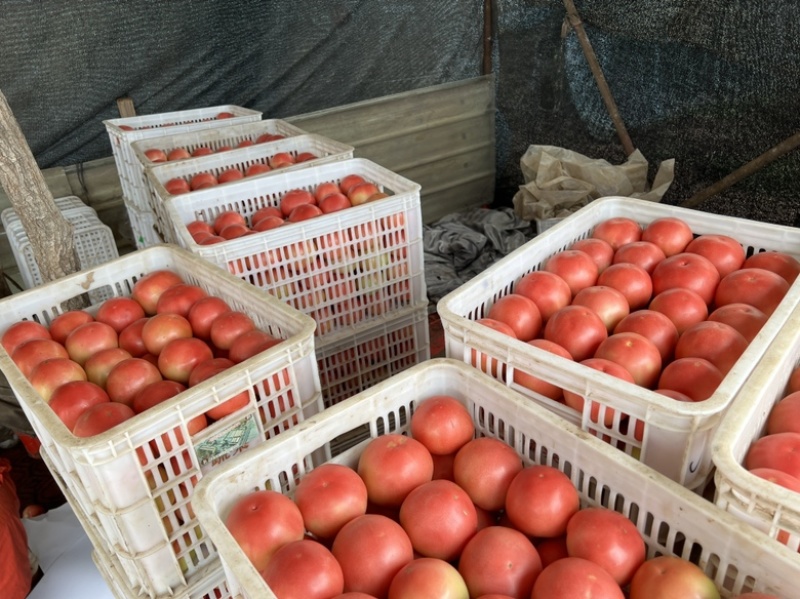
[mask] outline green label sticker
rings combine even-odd
[[[203,441],[195,446],[196,456],[202,472],[206,473],[212,468],[239,453],[257,444],[260,440],[259,430],[255,420],[255,415],[251,414],[243,420],[236,423],[229,428],[221,432],[212,438]]]

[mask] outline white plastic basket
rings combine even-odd
[[[61,210],[64,218],[73,225],[73,239],[81,270],[105,263],[118,257],[118,251],[112,230],[102,222],[92,208],[83,204],[78,198],[69,197],[55,203]],[[13,208],[6,208],[0,215],[13,254],[20,272],[25,288],[30,289],[41,285],[43,281],[38,263],[35,257],[31,241],[21,221]],[[93,301],[98,302],[111,297],[100,292],[92,292]],[[61,206],[72,206],[66,208]],[[78,202],[81,207],[77,207]]]
[[[501,439],[517,450],[526,466],[534,463],[554,466],[569,476],[579,492],[583,506],[601,505],[619,511],[632,520],[646,540],[648,558],[658,554],[675,555],[695,562],[715,581],[724,598],[753,589],[776,594],[787,599],[795,597],[800,568],[800,560],[776,542],[763,536],[754,538],[748,527],[693,493],[520,396],[479,371],[458,361],[434,358],[329,409],[278,438],[228,462],[198,484],[194,503],[199,519],[218,549],[232,596],[263,599],[275,597],[223,524],[234,502],[252,490],[269,488],[291,494],[301,476],[318,464],[317,454],[326,453],[337,462],[353,466],[368,440],[388,432],[406,432],[416,403],[436,394],[449,394],[461,400],[473,415],[477,435]],[[348,438],[351,443],[336,454],[336,448],[341,438]]]
[[[430,346],[427,301],[417,306],[397,312],[390,320],[372,325],[359,327],[350,335],[329,341],[322,339],[316,343],[316,354],[324,404],[326,408],[352,396],[410,367],[430,359]]]
[[[498,376],[510,387],[598,436],[609,438],[616,446],[676,481],[692,489],[703,487],[711,475],[711,437],[725,410],[800,299],[800,284],[795,284],[711,397],[701,402],[680,402],[570,361],[497,332],[476,322],[485,315],[496,300],[508,294],[525,274],[541,268],[550,256],[589,235],[596,224],[608,218],[619,216],[631,217],[644,225],[658,218],[672,216],[684,219],[696,235],[713,233],[729,235],[743,244],[747,254],[766,249],[783,251],[796,255],[800,247],[800,230],[622,197],[609,197],[595,200],[513,252],[440,300],[437,307],[445,333],[446,356],[472,363],[474,354],[491,366],[493,358],[508,366],[495,368]],[[516,369],[547,380],[560,387],[590,398],[582,414],[513,382]],[[615,409],[614,423],[610,427],[603,424],[606,407]],[[600,405],[598,423],[591,420],[592,402]],[[644,424],[644,433],[641,442],[635,438],[636,429]],[[629,414],[627,426],[620,419]]]
[[[424,270],[423,232],[420,202],[420,186],[368,160],[349,159],[284,173],[277,173],[172,197],[164,206],[179,245],[260,288],[265,289],[304,313],[311,315],[318,324],[317,335],[321,338],[338,333],[348,335],[369,322],[391,317],[399,310],[427,300]],[[390,195],[386,198],[267,231],[211,245],[196,244],[185,225],[194,220],[212,222],[220,212],[233,209],[249,219],[255,211],[264,206],[277,206],[284,192],[297,188],[312,190],[321,182],[338,181],[350,174],[360,175]]]
[[[141,192],[147,190],[143,175],[143,168],[134,153],[131,144],[137,141],[151,138],[252,122],[261,121],[262,112],[233,105],[218,106],[113,119],[103,121],[110,140],[112,150],[119,175],[126,205],[143,210],[147,208],[146,196]],[[128,210],[137,247],[146,247],[162,241],[148,223],[146,219],[142,220],[138,212]],[[234,114],[232,118],[216,119],[217,115],[223,112]],[[123,127],[133,128],[128,130]]]
[[[0,347],[0,367],[42,445],[41,452],[70,493],[72,509],[83,514],[107,553],[115,555],[130,587],[153,597],[172,592],[197,579],[218,558],[209,540],[190,537],[197,521],[190,507],[194,484],[220,462],[288,428],[323,409],[313,343],[314,321],[292,308],[178,247],[162,245],[146,249],[0,300],[0,331],[21,319],[31,319],[47,324],[65,309],[64,302],[95,290],[126,297],[137,279],[151,271],[171,268],[186,281],[224,299],[232,309],[246,312],[259,328],[284,341],[148,410],[106,433],[83,439],[73,436]],[[248,392],[250,404],[189,437],[188,421],[242,392]]]
[[[779,538],[795,551],[800,551],[800,494],[758,477],[747,471],[742,464],[752,443],[764,435],[768,417],[775,404],[786,395],[787,384],[792,370],[800,364],[800,309],[796,309],[790,317],[740,391],[725,415],[713,439],[712,460],[715,466],[715,501],[718,506],[750,524],[774,538]]]
[[[295,157],[304,152],[312,152],[318,158],[281,168],[280,173],[306,168],[353,157],[354,147],[317,135],[297,135],[279,140],[196,158],[158,164],[154,166],[145,167],[145,178],[147,182],[148,204],[156,217],[157,226],[165,241],[176,243],[173,225],[167,220],[168,216],[164,205],[174,197],[165,187],[166,182],[174,178],[185,179],[188,183],[192,176],[202,172],[209,172],[217,176],[223,171],[233,167],[238,168],[244,173],[249,166],[260,163],[265,163],[267,159],[278,153],[287,153]],[[252,176],[247,179],[271,176],[275,171]],[[187,195],[191,204],[192,194]]]

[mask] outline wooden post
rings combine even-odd
[[[33,253],[39,268],[43,281],[51,281],[75,272],[79,269],[79,261],[74,247],[73,226],[62,214],[56,204],[15,117],[4,95],[0,90],[0,181],[30,240]]]

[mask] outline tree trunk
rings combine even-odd
[[[72,224],[64,218],[56,204],[15,117],[3,94],[0,90],[0,183],[4,189],[26,232],[43,281],[52,281],[79,270],[79,261],[75,251]]]

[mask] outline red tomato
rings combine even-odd
[[[665,366],[659,379],[658,389],[670,389],[687,395],[694,401],[703,401],[711,396],[723,380],[723,375],[717,367],[707,360],[700,358],[687,357],[674,360]]]
[[[191,153],[192,157],[197,157],[209,155],[215,153],[210,147],[204,146],[200,146],[196,148]]]
[[[172,313],[187,317],[192,306],[199,300],[207,297],[207,293],[199,286],[191,284],[182,283],[173,286],[163,292],[159,298],[156,307],[157,314]]]
[[[630,313],[629,301],[623,293],[613,287],[601,285],[594,285],[580,290],[572,300],[572,305],[586,306],[596,312],[606,326],[608,332],[610,333],[622,319]]]
[[[286,221],[280,217],[269,216],[261,218],[253,227],[253,230],[257,232],[261,232],[273,229],[284,225]]]
[[[334,193],[326,196],[323,199],[319,200],[319,207],[324,214],[335,212],[349,208],[353,205],[350,199],[345,195],[341,193]]]
[[[230,311],[230,307],[226,301],[221,298],[216,296],[207,295],[197,299],[191,306],[186,316],[190,323],[193,332],[193,336],[208,340],[210,337],[210,332],[211,324],[216,317],[225,312]]]
[[[547,321],[544,331],[544,338],[563,347],[568,351],[575,361],[582,361],[592,356],[602,341],[607,338],[608,332],[605,324],[595,311],[585,307],[571,305],[559,310]]]
[[[431,454],[434,462],[434,469],[432,477],[433,480],[437,480],[442,479],[454,481],[454,477],[453,466],[455,458],[455,453],[441,455],[437,454]]]
[[[762,467],[750,470],[750,473],[763,479],[796,492],[800,493],[800,479],[780,470]]]
[[[232,361],[226,358],[212,358],[196,365],[192,370],[189,377],[188,386],[192,387],[214,376],[223,372],[234,365]],[[206,416],[216,421],[244,408],[250,404],[250,391],[244,390],[214,406],[206,412]]]
[[[409,428],[412,437],[420,442],[433,454],[441,455],[454,453],[473,438],[475,428],[471,415],[463,403],[453,396],[445,395],[437,395],[426,398],[416,405],[410,421]]]
[[[264,206],[256,210],[252,215],[250,220],[251,226],[255,227],[258,222],[264,218],[269,217],[277,217],[283,219],[283,215],[280,209],[276,206],[270,206]]]
[[[141,304],[147,315],[152,315],[156,313],[156,307],[158,299],[163,291],[172,286],[184,282],[180,275],[172,271],[163,269],[161,270],[153,271],[145,275],[136,282],[131,291],[131,297]]]
[[[94,354],[104,349],[118,347],[118,334],[111,325],[96,321],[81,325],[73,330],[67,337],[64,344],[70,358],[82,365]]]
[[[158,368],[165,378],[182,383],[188,383],[190,373],[196,365],[213,357],[213,352],[207,343],[201,339],[193,337],[172,339],[164,346],[158,356]]]
[[[214,230],[212,226],[208,223],[204,221],[198,220],[194,220],[185,225],[189,233],[193,236],[200,233],[214,234]]]
[[[721,279],[731,272],[741,268],[745,259],[745,251],[741,244],[730,236],[719,234],[705,234],[697,237],[688,244],[685,251],[691,253],[695,253],[706,257],[717,269]]]
[[[244,178],[244,173],[239,169],[234,167],[230,167],[220,172],[217,177],[218,183],[221,184],[236,181]]]
[[[683,252],[688,244],[693,240],[693,234],[691,228],[684,220],[676,217],[663,217],[655,220],[648,224],[642,231],[642,240],[651,242],[659,246],[667,257]]]
[[[640,224],[631,218],[625,217],[613,217],[600,222],[593,229],[591,236],[595,238],[603,239],[609,243],[615,251],[623,245],[640,240],[642,233],[642,228]]]
[[[433,470],[433,461],[430,453],[421,442],[405,435],[390,433],[373,438],[366,446],[358,461],[357,471],[364,481],[367,488],[370,501],[378,505],[389,506],[399,506],[411,490],[423,483],[432,480]]]
[[[540,540],[535,545],[542,562],[543,568],[545,568],[551,563],[559,559],[565,558],[569,556],[566,543],[566,534],[559,536]]]
[[[748,347],[748,342],[743,335],[727,324],[713,321],[705,321],[691,326],[682,333],[675,348],[675,358],[697,357],[704,358],[716,366],[723,375],[727,374]]]
[[[606,268],[612,264],[615,251],[613,247],[605,240],[597,238],[584,238],[576,241],[569,246],[568,249],[583,251],[591,256],[598,267],[598,274]]]
[[[691,326],[707,319],[709,313],[708,306],[705,301],[697,292],[687,288],[675,287],[659,292],[650,302],[649,309],[666,315],[674,324],[679,335]]]
[[[140,304],[131,298],[127,297],[113,297],[103,302],[100,306],[95,316],[95,321],[106,323],[119,333],[129,325],[139,319],[145,317],[144,310]]]
[[[167,153],[167,160],[169,161],[185,159],[192,157],[189,151],[184,148],[174,148]]]
[[[625,317],[614,329],[613,333],[631,332],[640,334],[652,341],[658,349],[661,356],[662,366],[672,359],[674,348],[677,343],[679,335],[675,324],[663,313],[648,309],[642,309],[634,312]]]
[[[524,296],[533,301],[538,307],[542,320],[546,322],[557,310],[570,304],[572,297],[572,293],[568,284],[559,276],[550,272],[541,270],[529,273],[522,277],[514,287],[514,293]]]
[[[186,386],[179,382],[165,379],[151,383],[139,390],[132,400],[131,405],[135,413],[138,414],[177,395],[185,390]]]
[[[481,352],[479,363],[477,350],[473,349],[471,355],[471,364],[477,367],[484,372],[488,373],[495,377],[504,373],[504,366],[500,364],[498,360],[489,357],[485,354]],[[516,339],[515,331],[508,325],[495,319],[485,318],[481,318],[475,322]]]
[[[194,191],[216,186],[218,183],[217,179],[211,172],[202,172],[192,176],[189,182],[190,188],[193,192]]]
[[[752,443],[745,457],[744,465],[746,469],[751,470],[759,468],[769,468],[782,471],[796,478],[800,478],[800,433],[792,432],[782,432],[761,437]]]
[[[40,339],[49,340],[53,339],[51,332],[43,325],[35,321],[29,320],[25,320],[16,322],[9,326],[0,338],[0,342],[9,356],[13,355],[14,351],[21,343],[34,339]],[[57,317],[53,322],[59,318]],[[54,340],[61,342],[57,339]]]
[[[582,365],[615,377],[628,382],[635,384],[633,376],[626,368],[610,360],[602,358],[589,358],[581,362]],[[564,390],[564,398],[566,405],[583,414],[585,400],[580,394],[570,391]],[[601,407],[600,403],[592,401],[590,411],[590,418],[592,422],[599,422]],[[612,427],[615,413],[614,409],[607,408],[603,410],[603,420],[605,427]]]
[[[534,392],[556,401],[563,400],[563,391],[560,387],[538,377],[517,369],[515,369],[513,378],[514,382]],[[529,340],[528,345],[539,348],[572,361],[572,356],[565,348],[551,341],[541,338]]]
[[[324,182],[317,185],[314,191],[315,199],[319,202],[326,197],[333,194],[341,193],[340,187],[336,183],[328,181],[330,182]]]
[[[732,327],[742,334],[749,344],[752,341],[766,322],[768,318],[763,312],[753,306],[743,303],[735,303],[722,306],[713,311],[708,317],[709,321],[724,323]]]
[[[364,178],[359,175],[354,174],[350,174],[341,179],[339,183],[339,188],[343,193],[348,194],[353,187],[362,183],[366,182]]]
[[[269,157],[268,161],[270,166],[274,169],[285,167],[290,165],[295,164],[295,159],[292,155],[287,152],[279,152]]]
[[[590,597],[594,599],[626,599],[622,590],[610,574],[601,567],[593,562],[577,557],[568,557],[556,561],[544,568],[534,584],[530,599],[548,599],[572,597]],[[679,595],[683,599],[687,596]]]
[[[276,338],[269,334],[259,329],[253,329],[239,335],[233,342],[228,352],[228,358],[238,364],[282,342],[282,339]]]
[[[118,363],[109,371],[106,381],[106,391],[112,401],[125,404],[130,407],[137,392],[151,383],[162,380],[162,375],[158,368],[150,362],[141,358],[129,358]]]
[[[323,215],[324,213],[320,207],[314,204],[300,204],[293,208],[285,220],[292,223],[299,222]]]
[[[142,337],[142,331],[145,324],[149,319],[149,317],[144,317],[134,322],[129,325],[119,333],[118,340],[119,347],[130,353],[132,357],[141,357],[148,353]]]
[[[782,277],[791,285],[800,273],[800,261],[788,254],[776,251],[765,251],[754,254],[746,259],[742,267],[745,268],[760,268],[774,272]]]
[[[595,353],[594,357],[607,359],[624,367],[632,376],[635,384],[650,389],[655,385],[659,378],[662,368],[661,352],[654,342],[638,333],[632,332],[613,333],[602,342]]]
[[[366,203],[371,197],[380,193],[379,188],[374,184],[370,182],[365,182],[351,187],[346,194],[353,206],[357,206]]]
[[[47,403],[53,392],[60,386],[71,381],[78,381],[87,380],[87,376],[84,370],[79,364],[68,358],[50,358],[42,361],[34,367],[29,377],[32,386]]]
[[[393,578],[403,567],[414,559],[413,547],[407,534],[398,523],[385,516],[376,514],[367,514],[354,518],[344,525],[334,539],[331,550],[341,566],[344,576],[344,590],[368,593],[377,597],[385,597]]]
[[[716,290],[715,301],[717,306],[722,306],[734,303],[744,303],[754,306],[768,316],[773,313],[789,290],[789,284],[779,274],[760,268],[748,268],[734,271],[721,280]]]
[[[609,573],[621,587],[628,584],[636,571],[646,559],[646,547],[643,537],[636,527],[628,518],[613,510],[600,507],[589,507],[580,510],[572,516],[567,526],[566,537],[567,548],[570,556],[583,558],[598,564]]]
[[[659,246],[651,242],[645,241],[637,241],[625,245],[618,248],[614,254],[613,263],[631,263],[641,267],[649,274],[652,272],[656,265],[662,260],[666,258],[665,254]]]
[[[106,383],[107,376],[112,367],[122,360],[133,357],[128,351],[119,347],[103,349],[93,355],[84,363],[84,369],[88,380],[104,388]]]
[[[580,508],[580,498],[570,478],[558,469],[550,466],[534,464],[523,469],[515,476],[508,488],[505,505],[506,514],[515,528],[528,536],[548,538],[563,535],[567,530],[568,522]]]
[[[344,576],[340,565],[329,549],[317,542],[309,539],[303,539],[290,542],[277,549],[261,572],[263,578],[275,596],[284,599],[329,599],[334,595],[342,593],[344,588]]]
[[[167,162],[167,155],[162,149],[156,148],[151,148],[144,151],[144,155],[145,153],[146,158],[152,162]]]
[[[458,569],[467,585],[471,598],[492,593],[504,594],[517,598],[529,598],[534,583],[542,570],[541,560],[532,542],[521,532],[512,528],[501,526],[490,526],[477,532],[467,544],[462,552],[458,564]]]
[[[31,374],[37,365],[47,359],[60,358],[71,358],[64,346],[51,339],[38,338],[34,338],[23,342],[16,346],[11,356],[12,360],[17,366],[25,377],[29,379]]]
[[[507,324],[514,332],[516,338],[525,341],[538,337],[541,327],[542,319],[538,308],[534,302],[525,296],[516,293],[512,293],[496,300],[487,313],[487,318]]]
[[[563,250],[551,256],[545,263],[544,270],[560,276],[568,285],[573,296],[583,288],[596,284],[599,272],[597,265],[588,253],[577,250]]]
[[[500,510],[505,504],[507,490],[513,479],[523,467],[521,459],[515,450],[505,443],[497,439],[489,437],[480,437],[467,442],[456,454],[453,465],[453,473],[455,482],[464,489],[477,506],[488,511]]]
[[[234,504],[225,520],[225,525],[244,553],[259,572],[263,571],[270,559],[279,547],[288,543],[301,540],[305,533],[302,515],[298,507],[291,499],[276,491],[263,490],[249,493],[239,498]]]
[[[333,539],[344,524],[357,517],[366,513],[367,505],[367,490],[363,481],[353,469],[336,463],[326,463],[306,473],[300,480],[295,490],[294,499],[302,514],[305,526],[308,532],[322,539]]]
[[[456,568],[447,562],[439,559],[423,557],[415,559],[403,567],[393,578],[388,593],[388,599],[423,599],[427,598],[446,599],[466,599],[469,595],[466,584]]]
[[[245,217],[236,210],[223,210],[215,217],[212,223],[212,227],[215,233],[218,235],[227,227],[234,224],[245,226],[247,225]]]
[[[219,315],[212,321],[210,329],[210,338],[211,342],[216,348],[224,350],[229,350],[232,346],[234,342],[240,335],[249,331],[255,329],[255,324],[251,318],[242,311],[232,310]]]
[[[87,409],[95,404],[109,402],[110,400],[106,392],[100,386],[88,381],[73,381],[62,385],[54,391],[50,398],[49,405],[71,433],[78,419]]]
[[[72,431],[75,436],[80,437],[90,437],[107,431],[133,417],[135,414],[131,408],[124,404],[113,402],[100,402],[85,409],[77,419]]]
[[[766,434],[773,434],[783,432],[795,432],[800,433],[800,392],[795,391],[786,395],[773,406],[767,419]]]
[[[163,313],[152,316],[143,324],[141,334],[143,343],[148,353],[157,357],[166,344],[173,339],[192,337],[192,328],[190,322],[183,316],[173,313]]]
[[[630,599],[672,599],[677,597],[699,599],[718,599],[720,595],[713,581],[697,566],[691,562],[675,556],[661,555],[650,559],[644,562],[636,572],[630,586]]]
[[[400,508],[399,519],[401,525],[408,535],[416,552],[422,556],[437,558],[447,561],[455,560],[460,554],[467,542],[478,530],[478,519],[477,512],[468,494],[456,483],[446,480],[432,480],[416,487],[405,498]]]
[[[653,283],[649,274],[640,266],[630,263],[621,262],[612,265],[605,269],[598,277],[597,284],[615,288],[623,294],[627,300],[631,311],[637,310],[647,306],[653,294]]]
[[[69,333],[80,325],[94,320],[94,316],[83,310],[72,310],[63,313],[56,317],[51,323],[49,327],[49,333],[52,339],[63,345]],[[32,323],[38,327],[39,324],[32,321],[21,321],[27,323]]]
[[[702,255],[688,252],[684,252],[669,257],[659,263],[652,272],[652,278],[653,294],[657,295],[666,290],[678,287],[690,289],[698,293],[707,305],[711,304],[714,299],[715,290],[720,281],[720,275],[714,264]]]
[[[309,204],[316,205],[316,200],[311,192],[301,189],[292,189],[294,190],[287,191],[281,198],[279,202],[280,209],[284,218],[287,218],[298,205],[305,204]]]
[[[188,181],[180,177],[176,177],[169,180],[163,186],[170,195],[178,195],[192,191]]]

